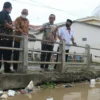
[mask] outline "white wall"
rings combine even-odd
[[[78,45],[82,45],[85,46],[85,44],[88,44],[92,47],[96,48],[100,48],[100,28],[95,26],[88,25],[80,23],[75,23],[72,25],[72,29],[75,31],[74,38],[75,36],[75,41],[76,41]],[[92,50],[91,51],[91,52],[93,56],[93,60],[96,61],[100,61],[100,58],[95,58],[95,55],[100,56],[100,51]],[[82,38],[87,38],[87,41],[82,41]],[[82,50],[78,50],[78,52],[82,52]],[[71,51],[73,51],[72,48]]]

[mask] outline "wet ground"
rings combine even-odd
[[[49,100],[100,100],[100,84],[96,84],[95,87],[90,87],[90,84],[86,83],[87,84],[79,83],[81,84],[76,84],[72,87],[68,88],[66,88],[63,86],[61,86],[55,89],[45,89],[45,90],[43,89],[38,91],[34,93],[21,95],[18,95],[12,98],[7,99],[10,100],[48,100],[46,99],[52,97],[54,98]]]

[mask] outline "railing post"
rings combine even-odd
[[[61,64],[57,65],[57,71],[62,72],[62,74],[65,70],[66,63],[65,62],[65,42],[63,41],[61,41],[61,44],[59,46],[59,52],[60,52],[62,53],[58,55],[58,62],[61,62]]]
[[[19,67],[18,71],[23,73],[27,73],[28,61],[28,36],[24,35],[23,34],[23,39],[21,40],[21,44],[20,45],[22,49],[23,47],[23,51],[21,53],[20,51],[20,56],[19,60],[22,61],[22,64],[19,65]]]
[[[66,63],[65,60],[65,41],[62,41],[62,74],[65,70]]]
[[[90,55],[91,57],[90,52],[90,46],[86,44],[85,53],[85,54],[87,57],[86,56],[84,60],[86,64],[88,69],[89,69],[90,65],[90,59],[91,59]]]

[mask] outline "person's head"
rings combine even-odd
[[[11,13],[12,8],[12,4],[9,2],[5,2],[3,6],[3,10],[8,11],[6,12]]]
[[[27,9],[23,9],[21,13],[21,17],[24,18],[26,18],[28,15],[28,10]]]
[[[67,19],[66,23],[66,27],[69,28],[70,28],[71,24],[72,26],[73,21],[69,19]]]
[[[49,18],[49,22],[52,23],[54,23],[56,16],[54,14],[50,14]]]

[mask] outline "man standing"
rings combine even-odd
[[[15,26],[17,30],[16,32],[15,30],[15,35],[20,35],[18,36],[24,35],[28,35],[29,29],[29,22],[27,18],[26,18],[28,15],[28,10],[27,9],[23,9],[21,13],[21,16],[16,19],[15,22]],[[20,60],[19,59],[19,51],[15,50],[14,51],[13,56],[13,60],[16,61]],[[14,44],[14,48],[20,48],[20,39],[19,38],[15,38]],[[17,70],[18,64],[14,63],[16,64],[13,64],[13,68],[16,72]]]
[[[49,16],[49,22],[43,25],[40,31],[41,32],[43,32],[43,40],[47,40],[45,42],[43,41],[41,45],[41,50],[48,51],[53,51],[54,44],[56,40],[56,35],[57,27],[55,24],[54,26],[55,16],[56,15],[52,14]],[[41,62],[46,61],[46,62],[50,62],[51,54],[52,53],[48,53],[42,52],[41,55]],[[48,68],[49,64],[44,64],[46,65],[42,64],[40,66],[41,70],[45,70],[48,71]],[[46,42],[47,41],[49,42]]]
[[[12,26],[12,22],[11,18],[9,14],[11,13],[12,7],[11,3],[9,2],[5,2],[3,6],[3,10],[0,12],[0,33],[5,34],[11,35],[13,31],[14,30],[15,30]],[[12,47],[12,44],[13,38],[0,36],[0,46],[7,47]],[[2,58],[3,55],[3,59],[9,61],[7,60],[11,60],[11,58],[12,50],[1,50],[0,48],[0,62]],[[10,68],[10,65],[12,65],[6,62],[4,62],[4,71],[5,73],[9,73],[12,72]],[[0,64],[0,69],[2,65],[1,66],[1,61]]]
[[[74,33],[74,32],[71,28],[72,22],[73,24],[72,20],[68,19],[67,18],[66,25],[66,26],[60,29],[59,30],[59,36],[58,36],[60,40],[66,41],[65,42],[66,44],[70,44],[72,40],[73,45],[77,45],[76,44],[74,41],[74,35],[73,37]],[[66,49],[65,52],[68,53],[69,53],[70,46],[66,46],[65,49]],[[68,55],[69,54],[66,54],[65,59],[67,63]],[[57,63],[54,67],[55,70],[57,65]],[[58,54],[56,60],[57,62],[58,60]],[[59,46],[58,49],[57,51],[59,51]]]

